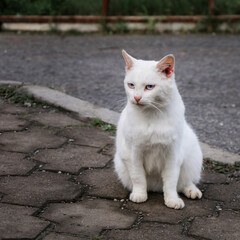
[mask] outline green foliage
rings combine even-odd
[[[240,14],[240,0],[227,0],[229,1],[223,0],[216,0],[215,3],[214,9],[214,13],[217,15],[224,14]]]
[[[102,1],[100,0],[44,0],[0,0],[0,15],[49,15],[53,16],[58,15],[101,15]]]
[[[97,118],[96,118],[92,120],[92,125],[98,127],[99,127],[104,131],[108,131],[114,133],[116,132],[116,127],[113,125],[105,122]]]
[[[208,160],[204,160],[204,168],[217,172],[226,174],[238,172],[240,171],[240,162],[236,162],[233,164],[228,164],[220,162]]]
[[[102,0],[0,0],[0,15],[76,15],[101,15],[102,11]],[[109,15],[208,15],[208,8],[209,0],[137,0],[110,0],[109,9]],[[229,1],[223,0],[215,0],[214,14],[240,14],[240,0],[233,0]]]
[[[18,93],[16,91],[17,88],[12,88],[0,87],[0,97],[2,97],[13,103],[20,103],[24,104],[29,103],[32,107],[32,103],[35,107],[36,103],[36,100],[32,97],[24,94]]]

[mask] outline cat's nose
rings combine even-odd
[[[135,99],[137,103],[141,100],[142,97],[140,96],[134,96],[134,100]]]

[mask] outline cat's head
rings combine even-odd
[[[158,108],[162,108],[169,104],[171,100],[173,84],[174,84],[174,72],[175,60],[173,55],[168,55],[163,58],[159,61],[148,61],[140,60],[136,59],[131,56],[123,49],[122,53],[126,63],[126,73],[124,81],[124,85],[129,102],[135,106],[141,109]]]

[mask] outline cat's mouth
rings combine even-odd
[[[136,103],[137,106],[142,107],[146,105],[140,103]]]

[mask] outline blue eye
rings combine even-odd
[[[151,90],[156,86],[154,85],[146,85],[145,88],[145,90]]]
[[[132,89],[136,88],[135,87],[133,83],[128,83],[128,87]]]

